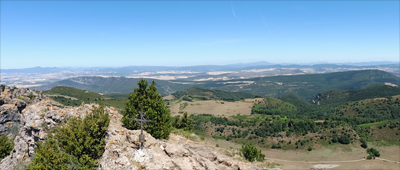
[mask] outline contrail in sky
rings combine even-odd
[[[232,2],[230,2],[231,4],[232,13],[235,19],[240,23],[241,22],[237,19],[234,9]]]

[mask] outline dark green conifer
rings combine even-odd
[[[135,121],[129,120],[129,118],[140,118],[139,113],[141,110],[141,105],[143,105],[143,112],[145,112],[145,119],[156,121],[157,123],[148,124],[145,130],[149,133],[154,137],[158,139],[167,139],[171,131],[172,126],[170,120],[171,120],[170,113],[162,99],[161,95],[157,91],[157,89],[155,81],[152,81],[152,83],[149,87],[147,80],[141,79],[138,83],[139,87],[134,89],[134,92],[131,92],[127,101],[125,105],[125,108],[122,112],[124,116],[121,120],[126,128],[131,129],[140,129],[140,123]]]

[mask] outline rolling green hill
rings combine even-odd
[[[274,98],[266,97],[263,101],[255,104],[254,105],[252,108],[252,114],[258,114],[277,115],[286,115],[291,113],[298,112],[298,110],[293,104],[286,102],[283,101],[279,99]]]
[[[395,119],[400,118],[398,114],[400,106],[399,98],[397,96],[400,95],[400,88],[378,84],[356,90],[331,90],[320,93],[312,98],[312,102],[308,102],[294,94],[288,94],[283,96],[279,99],[265,98],[264,104],[255,104],[252,109],[252,113],[259,114],[292,116],[296,117],[309,116],[315,118],[323,119],[327,116],[332,115],[358,115],[357,117],[379,118],[386,119],[394,118]],[[379,100],[375,99],[377,98],[382,98]],[[395,99],[391,96],[396,96]],[[349,107],[350,104],[353,107]],[[289,105],[284,103],[289,103]]]
[[[244,99],[251,98],[255,98],[255,95],[249,94],[250,93],[235,92],[231,92],[219,90],[206,89],[202,88],[195,87],[193,88],[187,89],[173,93],[173,94],[176,98],[180,98],[185,96],[193,99],[208,100],[217,100],[234,101],[238,101]]]

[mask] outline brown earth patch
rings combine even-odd
[[[165,96],[164,95],[163,100],[172,100],[176,98],[172,95],[167,95],[169,96]]]

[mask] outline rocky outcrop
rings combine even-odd
[[[110,113],[111,118],[110,125],[107,131],[106,142],[106,147],[103,156],[99,162],[98,170],[115,169],[123,170],[128,169],[175,169],[179,170],[194,169],[202,169],[206,170],[217,169],[231,169],[235,170],[242,169],[267,169],[244,162],[236,160],[230,157],[216,151],[212,148],[201,143],[195,142],[178,135],[171,134],[169,140],[157,140],[144,131],[146,141],[143,148],[140,148],[140,144],[138,137],[140,130],[129,130],[123,127],[120,121],[122,115]]]
[[[18,98],[24,100],[27,104],[36,103],[46,98],[42,91],[34,90],[32,90],[28,88],[16,88],[11,89],[7,86],[5,86],[5,89],[1,88],[0,105],[2,105],[2,103],[10,103],[10,100]]]
[[[19,124],[22,111],[26,108],[27,105],[38,102],[46,98],[41,91],[35,91],[25,88],[15,89],[11,89],[7,86],[3,86],[0,90],[1,90],[0,101],[0,136],[7,133],[11,127],[19,128],[18,124]],[[15,133],[11,135],[16,135]]]
[[[0,169],[14,169],[17,165],[22,164],[26,164],[30,162],[31,158],[35,152],[34,150],[38,141],[43,141],[47,135],[51,128],[63,121],[65,117],[72,116],[79,116],[83,117],[92,110],[92,105],[87,104],[83,106],[79,107],[71,108],[60,108],[52,106],[50,101],[44,100],[29,106],[22,111],[20,122],[21,122],[21,127],[17,136],[14,141],[15,146],[10,155],[2,160],[0,163]]]
[[[266,169],[247,162],[234,159],[200,142],[196,142],[175,134],[171,134],[168,140],[157,140],[144,131],[146,141],[141,149],[138,137],[140,130],[129,130],[123,127],[121,121],[122,116],[116,109],[106,107],[110,117],[110,124],[107,130],[105,152],[100,160],[98,169],[180,169],[184,170],[189,169],[253,169]],[[36,103],[27,106],[20,112],[17,108],[23,106],[23,100],[12,103],[14,104],[4,104],[0,107],[0,111],[5,115],[2,120],[15,120],[19,119],[21,127],[14,141],[15,145],[10,155],[0,161],[0,169],[23,169],[31,160],[38,142],[43,141],[53,127],[63,121],[66,117],[75,116],[83,117],[92,110],[92,105],[87,104],[83,106],[71,108],[60,108],[51,105],[50,101],[46,100],[42,100]]]

